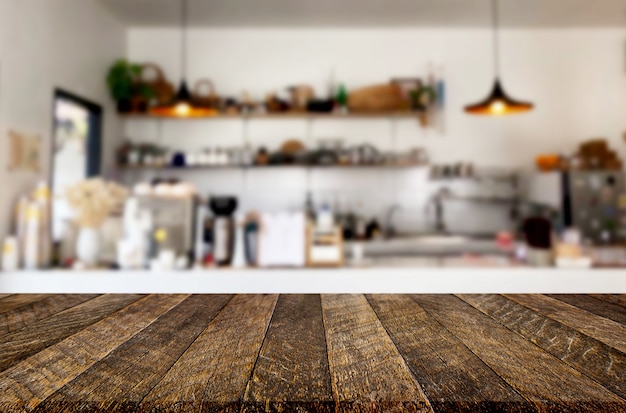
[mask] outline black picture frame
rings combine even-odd
[[[55,88],[53,94],[52,127],[51,150],[51,155],[49,181],[51,188],[54,181],[54,152],[55,140],[56,118],[55,113],[57,100],[66,100],[84,108],[88,111],[90,125],[86,148],[87,155],[86,174],[87,177],[95,177],[101,175],[102,155],[102,144],[103,122],[104,111],[101,105],[63,89]]]

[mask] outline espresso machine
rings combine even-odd
[[[238,201],[236,197],[211,197],[209,204],[210,209],[214,216],[211,224],[212,234],[212,242],[213,258],[216,265],[221,266],[227,266],[231,265],[233,258],[235,245],[236,231],[236,223],[233,215],[238,206]]]

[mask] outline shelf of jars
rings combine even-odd
[[[314,169],[399,169],[426,167],[429,163],[429,153],[423,148],[414,148],[401,151],[383,150],[371,144],[345,146],[343,139],[324,139],[317,142],[318,148],[309,148],[302,140],[290,139],[283,142],[279,148],[270,150],[264,146],[254,147],[248,142],[232,147],[215,147],[184,150],[151,143],[138,144],[128,141],[118,148],[116,155],[118,168],[122,170],[172,170],[261,169],[293,168]]]

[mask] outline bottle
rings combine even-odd
[[[36,202],[31,202],[29,205],[26,218],[26,228],[24,254],[24,268],[28,270],[36,270],[40,268],[41,259],[40,255],[41,251],[40,247],[41,221],[41,213],[39,204]]]
[[[232,267],[237,268],[241,268],[245,267],[247,262],[246,258],[245,243],[245,218],[242,214],[238,214],[236,218],[235,244],[234,249],[233,256]]]
[[[29,199],[25,196],[21,196],[17,202],[15,218],[15,231],[17,239],[19,253],[18,260],[18,266],[22,268],[24,260],[23,254],[24,255],[26,232],[27,215],[29,207]]]
[[[2,254],[2,271],[16,271],[19,267],[19,256],[20,254],[18,241],[16,237],[11,236],[7,237],[3,245]]]
[[[42,180],[38,184],[33,197],[39,206],[40,211],[39,234],[39,268],[46,268],[50,266],[51,260],[51,255],[52,243],[50,231],[51,222],[50,217],[51,208],[50,201],[50,191],[47,182]]]
[[[357,206],[356,218],[355,229],[355,239],[362,240],[366,239],[367,226],[367,222],[364,216],[363,211],[363,207],[362,203],[358,203]]]
[[[348,96],[347,91],[344,85],[340,84],[336,97],[336,102],[337,108],[339,113],[347,113],[348,109]]]
[[[312,222],[315,220],[315,209],[312,194],[309,190],[307,193],[305,207],[305,213],[308,220]]]

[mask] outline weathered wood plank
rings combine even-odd
[[[244,412],[302,411],[313,412],[333,412],[334,403],[332,395],[320,295],[280,295],[258,359],[244,396]]]
[[[452,413],[465,412],[532,412],[536,411],[532,404],[523,398],[487,366],[461,342],[422,309],[409,295],[367,295],[367,299],[381,322],[424,391],[435,411]]]
[[[502,296],[494,295],[462,295],[458,297],[513,331],[521,335],[530,341],[620,396],[626,399],[626,355],[599,341],[589,337],[573,329],[525,307]]]
[[[620,305],[618,306],[626,307],[626,294],[590,294],[592,297],[600,299],[613,304]]]
[[[0,314],[0,335],[14,332],[26,326],[94,298],[98,295],[56,295],[47,297],[31,303],[21,306]]]
[[[112,313],[121,309],[141,298],[139,295],[103,295],[78,305],[37,322],[21,330],[0,337],[0,372],[14,365],[32,355],[99,321]]]
[[[143,399],[216,315],[230,300],[231,296],[217,296],[197,295],[190,297],[160,317],[154,322],[110,353],[79,376],[46,399],[36,410],[47,413],[76,411],[85,412],[102,412],[135,411]]]
[[[11,295],[13,294],[0,294],[0,299],[2,299]]]
[[[586,295],[574,295],[550,294],[548,296],[571,305],[582,309],[597,315],[617,322],[626,326],[626,310],[624,307],[610,303],[600,299]]]
[[[562,302],[552,298],[541,295],[504,295],[508,298],[518,303],[572,328],[598,340],[622,352],[626,353],[626,326],[616,322]]]
[[[322,295],[322,304],[332,388],[337,405],[337,411],[358,412],[390,411],[407,412],[433,412],[432,408],[420,386],[411,375],[404,361],[370,306],[363,295]]]
[[[187,296],[175,295],[152,295],[135,302],[115,313],[10,368],[0,374],[0,393],[2,397],[1,410],[33,410],[44,400],[66,384],[78,376],[119,346],[150,324],[162,314],[181,302]]]
[[[234,297],[199,336],[143,401],[140,407],[141,411],[158,411],[197,412],[213,411],[234,412],[240,410],[244,392],[260,350],[278,297],[274,295],[244,295]]]
[[[520,336],[513,332],[458,298],[453,296],[433,295],[418,295],[413,297],[427,312],[442,324],[493,370],[524,397],[533,402],[540,412],[584,412],[623,413],[626,408],[626,402],[602,386]]]
[[[34,302],[50,296],[43,294],[14,294],[0,299],[0,314],[14,309]]]

